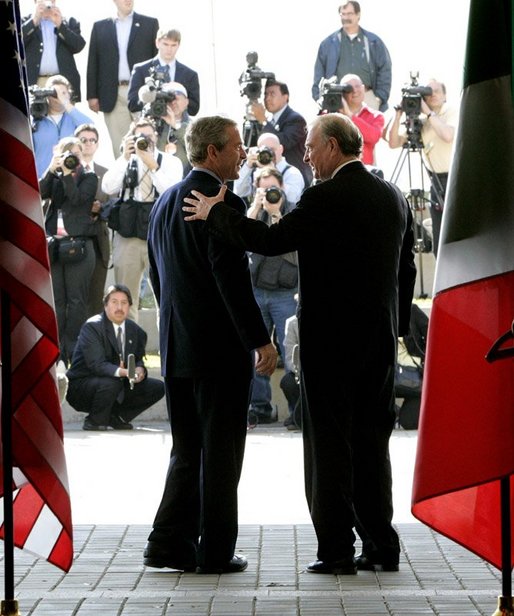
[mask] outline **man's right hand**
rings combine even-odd
[[[264,376],[271,376],[276,368],[278,354],[273,344],[270,343],[255,350],[256,355],[255,362],[255,370],[257,374]]]

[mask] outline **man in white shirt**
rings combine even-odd
[[[107,194],[120,196],[122,202],[119,211],[119,227],[111,218],[108,224],[114,231],[112,258],[116,283],[125,285],[130,289],[134,303],[130,310],[130,318],[137,322],[140,290],[143,274],[149,267],[146,237],[149,214],[158,195],[168,188],[182,179],[183,171],[182,162],[172,154],[159,152],[156,148],[157,135],[153,122],[149,119],[142,119],[132,125],[130,132],[122,140],[122,154],[105,174],[102,181],[102,190]]]

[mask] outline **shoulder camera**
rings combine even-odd
[[[150,74],[145,80],[145,84],[139,89],[139,100],[145,104],[142,112],[144,116],[158,119],[167,116],[167,104],[175,100],[176,96],[174,92],[163,91],[163,85],[169,80],[167,73],[156,67],[150,68]]]
[[[42,88],[36,85],[29,87],[29,112],[33,119],[34,120],[40,120],[48,115],[49,106],[46,98],[50,96],[56,98],[57,96],[55,89],[48,89]]]
[[[336,83],[337,79],[335,76],[329,79],[321,79],[320,86],[321,96],[318,103],[322,112],[334,113],[343,107],[342,98],[342,94],[353,92],[353,87],[351,84],[343,83],[340,84]]]
[[[283,195],[282,190],[279,188],[273,186],[269,187],[265,190],[265,198],[268,203],[272,204],[276,204],[282,199]]]
[[[241,87],[240,95],[248,97],[249,104],[256,101],[261,97],[262,91],[262,80],[265,79],[275,80],[275,74],[271,72],[264,72],[257,66],[258,56],[257,52],[248,52],[246,56],[247,68],[241,75],[239,79],[239,84]]]

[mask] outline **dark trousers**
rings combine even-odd
[[[90,419],[99,425],[109,425],[111,415],[118,416],[129,422],[164,396],[164,384],[161,380],[147,377],[142,382],[135,384],[133,390],[130,389],[128,379],[124,378],[91,376],[86,378],[71,379],[68,384],[67,399],[70,405],[78,411],[88,413]]]
[[[393,387],[394,383],[394,369],[390,367],[368,365],[350,374],[347,369],[324,366],[321,370],[314,369],[302,371],[302,396],[305,484],[307,500],[318,541],[318,559],[332,561],[354,556],[354,526],[362,538],[364,552],[381,554],[390,559],[398,558],[399,550],[398,536],[392,526],[393,507],[392,498],[392,477],[388,446],[395,420]]]
[[[285,372],[280,381],[280,387],[286,397],[288,404],[289,415],[294,420],[297,425],[301,425],[300,408],[299,410],[300,402],[300,386],[297,380],[296,375],[292,372],[289,371]]]
[[[432,223],[433,247],[433,253],[437,258],[444,203],[448,178],[448,173],[430,173],[431,183],[431,197],[430,212]]]
[[[93,240],[89,238],[86,241],[86,256],[83,260],[76,263],[63,264],[59,261],[52,263],[51,268],[52,285],[53,289],[59,336],[61,358],[66,365],[70,364],[74,348],[82,325],[87,318],[87,307],[90,281],[95,265],[95,254]]]
[[[237,490],[242,468],[247,426],[247,415],[251,377],[251,363],[249,359],[246,372],[208,378],[166,378],[165,382],[173,445],[162,499],[148,540],[158,543],[175,557],[178,562],[196,563],[201,566],[225,564],[233,557],[238,533]]]

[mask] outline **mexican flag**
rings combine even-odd
[[[510,476],[511,492],[514,496],[514,356],[488,362],[486,356],[497,339],[513,327],[514,313],[514,94],[512,79],[513,47],[513,0],[471,0],[461,110],[444,212],[427,346],[427,353],[412,500],[412,514],[433,529],[457,542],[495,566],[501,568],[501,525],[500,478]],[[505,347],[514,347],[514,336],[509,336]],[[514,497],[510,506],[514,512]]]

